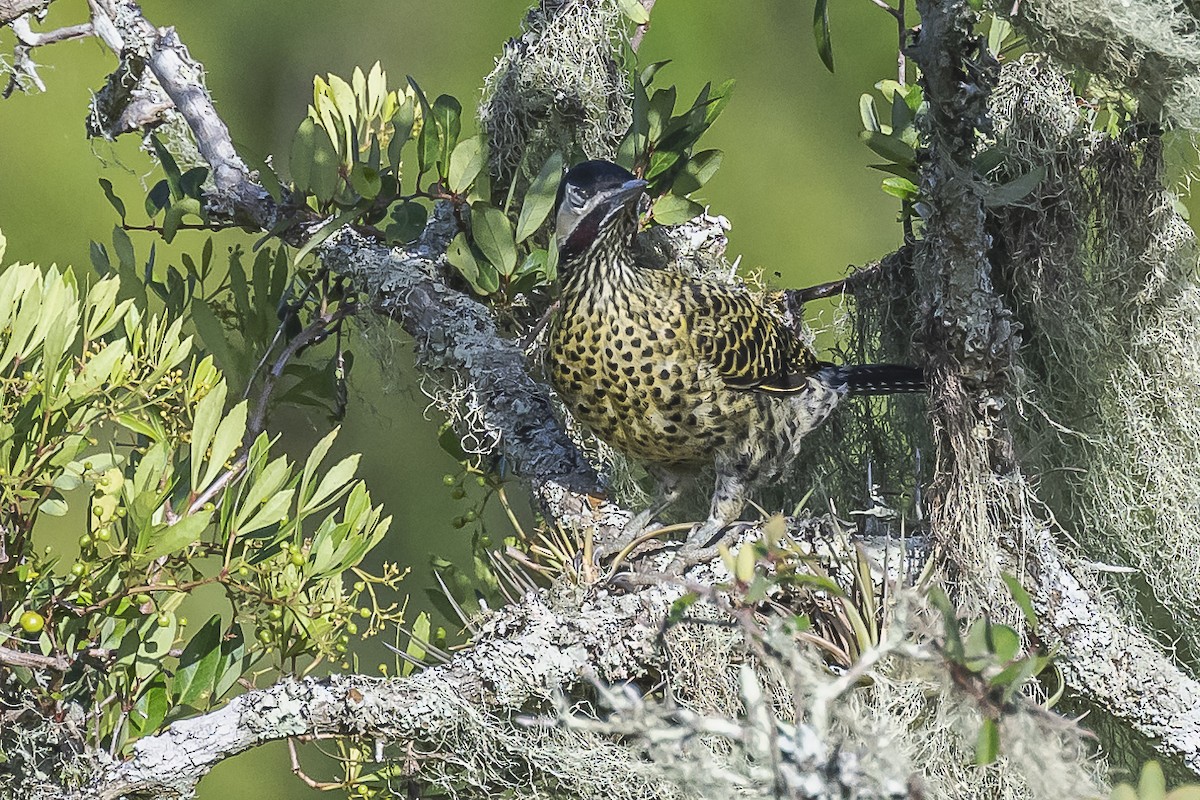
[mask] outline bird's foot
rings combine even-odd
[[[737,534],[754,525],[753,523],[737,522],[725,524],[718,520],[710,519],[693,527],[687,539],[665,571],[670,576],[679,576],[692,567],[698,564],[709,563],[719,557],[721,548],[725,544]]]

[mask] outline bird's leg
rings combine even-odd
[[[724,537],[720,535],[734,522],[746,504],[749,486],[745,476],[735,472],[724,472],[719,469],[714,490],[709,517],[690,531],[686,541],[667,572],[678,574],[691,565],[714,558],[717,552],[717,545]]]
[[[658,482],[655,496],[649,507],[638,513],[627,523],[618,539],[611,545],[601,549],[600,555],[607,556],[618,552],[644,532],[655,518],[680,498],[682,494],[683,476],[661,468],[647,467],[647,472]]]

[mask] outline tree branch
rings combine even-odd
[[[54,0],[0,0],[0,26],[8,25],[18,18],[27,14],[40,12],[47,8]]]
[[[271,687],[241,695],[219,710],[173,723],[166,732],[137,741],[131,759],[112,767],[94,789],[94,796],[107,800],[134,793],[185,797],[218,762],[266,742],[294,736],[328,734],[406,741],[433,741],[467,725],[473,715],[506,716],[595,680],[616,683],[642,678],[660,667],[655,644],[663,620],[683,588],[664,586],[632,596],[599,593],[587,609],[571,603],[556,608],[540,594],[528,594],[519,604],[506,607],[483,622],[477,643],[445,665],[429,668],[407,679],[386,680],[357,676],[332,676],[326,679],[284,680]]]

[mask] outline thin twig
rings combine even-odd
[[[649,27],[649,22],[638,26],[633,35],[630,41],[630,48],[636,54],[640,46]],[[655,6],[656,0],[640,0],[641,5],[649,15]]]

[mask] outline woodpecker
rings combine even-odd
[[[654,502],[631,521],[621,539],[627,543],[680,496],[684,480],[706,466],[715,467],[716,478],[709,517],[690,531],[681,556],[699,551],[740,515],[751,491],[779,475],[798,455],[803,437],[821,424],[847,395],[924,390],[923,374],[917,368],[895,365],[838,366],[820,360],[778,316],[743,288],[637,264],[633,246],[646,182],[609,161],[591,160],[572,167],[559,185],[555,215],[560,277],[559,312],[550,324],[547,365],[550,381],[572,415],[613,448],[644,465],[660,486]]]

